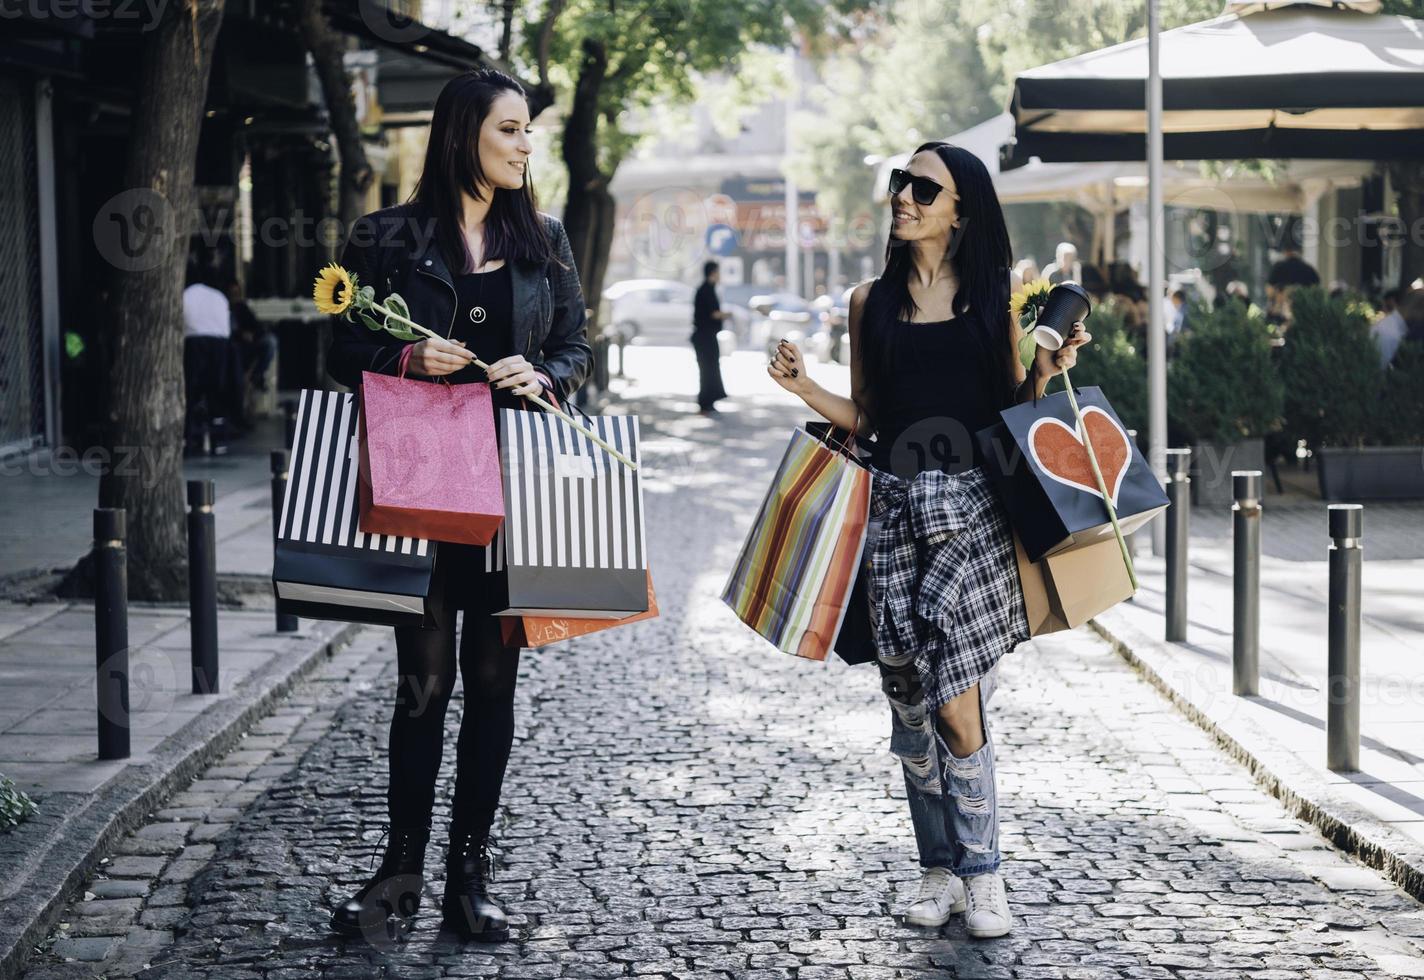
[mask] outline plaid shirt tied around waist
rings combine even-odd
[[[913,656],[924,686],[925,701],[934,709],[973,686],[1005,654],[1030,637],[1011,534],[1007,519],[986,475],[976,466],[958,474],[928,469],[908,481],[874,468],[870,519],[880,525],[870,558],[869,591],[872,627],[879,657],[901,661]]]

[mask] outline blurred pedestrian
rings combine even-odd
[[[732,314],[721,310],[716,288],[720,277],[719,264],[715,261],[707,261],[703,268],[704,280],[694,296],[692,345],[695,353],[699,371],[699,386],[698,403],[700,415],[712,415],[717,413],[715,402],[727,397],[720,370],[720,348],[717,336],[722,322],[730,318]]]
[[[1020,260],[1015,264],[1014,271],[1021,283],[1030,283],[1040,278],[1041,273],[1036,262],[1031,256]]]
[[[195,448],[206,431],[216,439],[219,452],[227,438],[247,430],[240,354],[232,340],[231,308],[226,295],[215,285],[213,270],[199,260],[189,267],[188,280],[182,295],[184,330],[184,370],[186,405],[185,432],[189,448]]]
[[[1296,287],[1320,285],[1320,278],[1316,270],[1300,256],[1299,248],[1289,239],[1283,249],[1283,257],[1272,265],[1267,277],[1266,293],[1268,319],[1275,324],[1287,324],[1290,318],[1290,294]]]
[[[234,278],[230,278],[227,285],[226,294],[230,305],[234,340],[240,352],[244,381],[258,391],[265,391],[267,386],[266,374],[276,356],[278,344],[275,334],[269,325],[260,319],[246,301],[241,284]]]
[[[963,507],[965,571],[975,602],[938,609],[955,641],[911,652],[877,634],[876,656],[891,703],[892,751],[901,759],[922,870],[919,894],[904,915],[909,924],[937,927],[961,910],[971,937],[1007,935],[1012,925],[1002,877],[994,751],[984,707],[996,681],[998,660],[1028,636],[1014,548],[1007,520],[982,468],[973,433],[996,420],[1001,409],[1041,395],[1050,378],[1076,363],[1077,347],[1092,339],[1078,323],[1060,350],[1036,348],[1031,374],[1017,358],[1018,327],[1008,309],[1016,280],[1004,217],[987,170],[975,154],[943,142],[920,146],[890,178],[892,229],[881,277],[856,287],[849,302],[851,396],[833,394],[809,378],[798,346],[783,340],[767,369],[772,378],[832,424],[870,442],[875,508],[910,480],[927,507]],[[896,567],[891,576],[875,576],[869,593],[883,597],[890,578],[902,583],[924,573],[926,591],[934,592],[926,569]],[[908,519],[879,528],[877,539],[893,541],[907,532]],[[888,564],[872,542],[873,568]]]
[[[1082,268],[1078,258],[1078,250],[1073,243],[1065,241],[1059,243],[1055,250],[1055,261],[1044,269],[1042,275],[1052,284],[1056,285],[1068,280],[1081,283]]]
[[[1381,367],[1389,367],[1401,344],[1407,339],[1417,339],[1424,330],[1424,289],[1412,289],[1402,294],[1396,289],[1386,295],[1386,304],[1393,308],[1375,321],[1370,331],[1380,349]]]

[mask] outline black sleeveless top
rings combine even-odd
[[[449,335],[450,339],[461,341],[487,365],[519,352],[512,349],[513,325],[513,302],[510,264],[507,260],[499,269],[482,273],[467,273],[456,275],[453,280],[457,296],[456,314]],[[473,363],[445,377],[454,384],[486,381],[485,371]],[[497,418],[500,408],[517,408],[524,400],[504,389],[491,387],[493,406]],[[475,313],[476,306],[485,310],[482,316]]]
[[[875,378],[866,378],[877,436],[871,447],[871,464],[906,480],[929,468],[958,473],[980,463],[975,433],[998,420],[998,410],[991,397],[990,384],[975,338],[966,336],[972,311],[954,318],[932,322],[893,321],[894,339],[882,338],[883,366]]]

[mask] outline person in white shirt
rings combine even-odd
[[[1081,283],[1082,269],[1078,257],[1078,252],[1074,244],[1065,241],[1058,244],[1055,251],[1055,261],[1043,269],[1042,274],[1051,283],[1056,285],[1066,280]]]
[[[244,389],[239,353],[232,340],[230,303],[225,293],[208,282],[200,272],[185,288],[183,294],[185,392],[188,406],[186,430],[190,445],[197,446],[205,428],[211,424],[217,428],[219,437],[240,433],[248,427],[244,414]]]
[[[195,281],[184,289],[183,298],[184,337],[215,337],[229,339],[231,335],[231,317],[229,300],[222,291],[200,281]]]
[[[1407,333],[1407,323],[1397,307],[1401,295],[1398,290],[1390,290],[1382,296],[1382,316],[1372,324],[1371,331],[1380,350],[1381,368],[1387,368],[1392,360],[1397,349]]]

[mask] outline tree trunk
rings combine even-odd
[[[584,39],[582,46],[583,56],[570,110],[565,122],[561,151],[569,173],[569,186],[563,219],[583,288],[586,306],[597,311],[611,243],[614,201],[608,187],[611,178],[599,169],[597,155],[597,127],[600,116],[599,96],[608,68],[606,47],[600,40]]]
[[[138,260],[116,271],[111,301],[113,352],[107,434],[109,460],[100,479],[99,506],[126,509],[129,597],[137,600],[174,601],[187,596],[187,558],[182,455],[185,417],[182,294],[194,197],[193,187],[196,152],[215,41],[221,25],[223,0],[187,0],[172,7],[145,41],[126,154],[124,186],[135,201],[120,218],[139,230],[157,227]]]
[[[366,194],[374,176],[365,153],[349,77],[345,69],[341,39],[332,32],[321,10],[321,0],[301,0],[300,27],[305,45],[312,55],[340,158],[340,194],[338,217],[343,234],[365,213]]]
[[[508,64],[511,56],[513,33],[513,25],[517,4],[516,0],[502,0],[501,21],[502,19],[501,35],[499,43],[499,58],[503,63]]]

